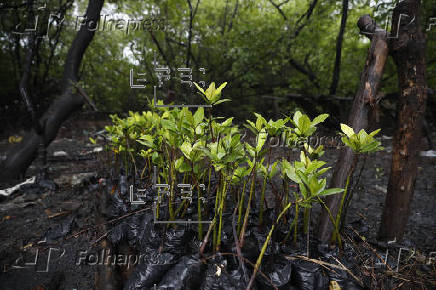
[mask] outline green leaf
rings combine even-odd
[[[205,91],[202,89],[204,88],[202,88],[195,82],[193,82],[194,84],[200,92],[204,95],[205,95]]]
[[[378,129],[374,131],[369,134],[369,136],[373,137],[380,132],[381,129]]]
[[[256,151],[259,152],[261,151],[263,146],[264,146],[265,142],[266,142],[267,136],[268,135],[264,129],[261,129],[263,130],[259,133],[256,147]]]
[[[257,118],[256,121],[256,126],[255,126],[258,132],[259,131],[262,129],[262,128],[265,123],[266,125],[266,120],[259,114],[258,113],[254,113]]]
[[[176,124],[173,121],[169,120],[163,119],[161,122],[163,128],[166,129],[170,130],[174,132],[178,131],[177,130]]]
[[[182,165],[184,161],[184,157],[182,156],[176,160],[175,163],[175,169],[178,170],[179,170],[179,169]]]
[[[225,121],[221,123],[221,127],[222,126],[226,127],[232,124],[233,117],[232,117],[230,118],[229,118]]]
[[[363,146],[361,148],[362,153],[368,152],[372,152],[377,151],[378,148],[380,148],[380,142],[374,140],[374,141]]]
[[[175,169],[179,171],[180,173],[189,172],[192,170],[189,164],[185,161],[183,156],[180,157],[180,158],[175,161]]]
[[[206,97],[209,101],[213,102],[213,93],[215,90],[215,84],[213,81],[206,90],[205,93]]]
[[[342,132],[348,136],[349,138],[353,136],[355,134],[353,129],[347,125],[342,123],[340,124]]]
[[[192,147],[190,143],[185,141],[181,146],[180,149],[185,156],[190,160],[191,159],[190,157],[192,156],[190,156],[192,149]]]
[[[194,122],[194,126],[197,126],[203,121],[204,117],[204,109],[205,108],[202,107],[198,108],[193,117]]]
[[[312,125],[316,125],[320,123],[325,121],[325,118],[326,120],[329,116],[329,114],[322,114],[318,116],[312,121]]]
[[[213,103],[213,105],[218,105],[218,104],[226,102],[231,101],[230,99],[222,99],[220,100],[219,100]]]
[[[298,126],[299,120],[302,115],[303,114],[299,111],[295,112],[295,113],[293,117],[293,121],[296,126]]]
[[[273,163],[271,167],[271,170],[268,176],[270,180],[271,179],[277,174],[279,168],[278,165],[277,167],[278,163],[277,161]]]
[[[358,137],[359,143],[364,144],[368,142],[367,140],[368,136],[368,135],[365,131],[364,129],[361,129],[357,135]]]
[[[219,86],[215,91],[214,89],[213,96],[214,97],[219,96],[221,93],[222,89],[224,89],[226,87],[227,83],[228,82],[225,82]]]
[[[310,128],[311,124],[311,122],[308,116],[304,114],[304,115],[301,116],[298,121],[298,127],[302,132],[304,134]]]
[[[285,172],[287,177],[291,180],[297,183],[301,183],[301,178],[299,178],[294,167],[292,167],[292,166],[288,168]]]
[[[300,151],[300,161],[304,164],[306,164],[306,157],[304,151]]]
[[[148,147],[153,147],[153,142],[154,140],[152,136],[147,134],[143,135],[142,135],[138,138],[141,138],[136,140],[136,141]]]
[[[204,131],[202,126],[197,126],[195,130],[195,132],[197,135],[201,135],[205,132]]]
[[[153,152],[152,157],[152,161],[155,165],[156,164],[158,159],[159,159],[159,155],[158,152]]]
[[[356,149],[354,145],[350,142],[348,138],[344,137],[341,137],[342,142],[346,145],[353,150],[355,150]]]
[[[340,193],[344,191],[344,189],[340,188],[329,188],[331,189],[323,190],[320,194],[319,192],[318,196],[324,196],[336,194]]]

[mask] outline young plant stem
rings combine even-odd
[[[196,185],[198,198],[197,201],[198,220],[198,237],[200,241],[202,238],[202,225],[201,206],[201,194],[200,190],[199,185],[195,176],[194,171],[194,164],[195,163],[191,162],[191,179],[194,184],[195,187]]]
[[[261,196],[260,203],[259,225],[260,226],[262,226],[263,220],[264,202],[265,198],[265,194],[266,184],[268,177],[268,173],[270,164],[271,154],[271,147],[269,147],[268,158],[266,169],[266,172],[263,183]]]
[[[208,182],[207,195],[207,199],[209,199],[211,195],[211,190],[210,192],[211,186],[211,174],[212,166],[209,166],[208,177]],[[205,214],[208,215],[209,215],[209,208],[208,203],[205,209]]]
[[[210,197],[210,192],[211,178],[211,174],[212,166],[209,166],[208,177],[208,187],[207,191],[208,193],[208,197]]]
[[[288,183],[287,181],[282,181],[284,182],[284,186],[286,189],[284,192],[284,204],[287,204],[289,199],[289,188]]]
[[[293,220],[291,224],[290,225],[289,231],[282,242],[282,244],[285,244],[289,238],[289,237],[292,231],[293,233],[293,241],[294,245],[296,245],[297,237],[298,216],[299,209],[298,208],[298,201],[295,201],[295,215]]]
[[[215,218],[214,218],[211,223],[203,241],[201,244],[199,251],[201,257],[204,257],[203,253],[204,253],[205,248],[208,242],[212,228],[215,228],[216,220]]]
[[[304,210],[303,218],[304,220],[304,234],[307,234],[309,229],[309,222],[310,212],[310,208],[306,207]]]
[[[336,225],[335,219],[333,217],[330,210],[323,200],[318,196],[318,200],[323,206],[326,210],[328,214],[330,220],[334,226],[334,234],[336,234],[340,237],[339,235],[339,231]],[[339,239],[338,242],[340,247],[342,247],[342,243],[341,239]]]
[[[310,240],[310,233],[309,229],[310,225],[310,220],[311,208],[308,208],[308,212],[307,215],[308,215],[307,219],[308,223],[307,225],[306,240],[306,256],[309,257]]]
[[[241,223],[242,214],[244,201],[245,195],[245,190],[247,182],[248,181],[244,180],[243,185],[243,187],[239,201],[238,210],[238,222],[237,231],[238,235],[240,233]]]
[[[352,175],[353,175],[354,169],[357,162],[358,155],[356,154],[354,157],[353,163],[348,174],[347,178],[346,183],[342,197],[338,213],[337,214],[336,219],[334,224],[336,229],[336,231],[334,231],[332,235],[332,239],[331,239],[333,242],[337,240],[340,247],[342,247],[341,239],[340,234],[342,216],[342,212],[344,208],[346,198],[347,198],[348,189],[350,180]]]
[[[202,240],[203,235],[202,220],[201,202],[201,192],[199,187],[197,184],[198,200],[197,208],[198,214],[198,239],[201,240]]]
[[[159,219],[159,213],[160,203],[161,197],[159,188],[157,191],[158,197],[157,201],[158,200],[156,208],[156,219]],[[158,173],[156,179],[157,184],[160,184],[160,176]]]
[[[177,217],[182,209],[186,205],[187,201],[187,199],[184,199],[181,203],[177,208],[174,215],[176,216],[174,217]],[[182,213],[183,215],[183,212]]]
[[[209,110],[209,128],[211,135],[212,142],[215,142],[215,139],[213,134],[212,123],[212,107],[210,107]]]
[[[135,185],[137,169],[136,162],[134,157],[130,149],[129,139],[129,135],[127,133],[126,135],[126,144],[127,152],[130,156],[131,159],[134,167],[134,171],[132,175],[133,180],[133,184]]]
[[[221,192],[219,212],[219,224],[217,241],[216,246],[216,251],[218,251],[221,243],[221,239],[222,223],[223,225],[222,218],[223,212],[225,200],[226,200],[226,190],[227,182],[226,177],[224,174],[224,179],[223,188]]]
[[[220,183],[217,190],[216,195],[214,210],[214,220],[216,220],[218,213],[218,207],[220,200],[220,195],[219,193],[221,189],[222,179],[222,174],[220,174]],[[216,222],[213,231],[213,248],[215,251],[216,247],[217,235],[217,231]]]
[[[355,181],[353,179],[352,182],[353,183],[349,193],[345,201],[344,209],[343,213],[343,217],[347,216],[347,211],[353,197],[353,195],[359,184],[361,177],[363,171],[365,166],[366,160],[368,155],[366,154],[365,153],[363,160],[362,165]]]
[[[279,215],[268,234],[267,238],[262,247],[261,252],[256,262],[253,273],[249,282],[247,289],[251,289],[251,288],[253,284],[257,273],[261,264],[261,263],[269,242],[272,236],[272,234],[276,225],[282,217],[290,207],[293,203],[288,203]]]
[[[299,209],[298,202],[296,202],[295,205],[296,206],[295,211],[295,216],[294,221],[295,221],[294,225],[293,240],[294,245],[298,244],[297,243],[297,237],[298,223],[299,213]]]
[[[171,149],[170,160],[170,181],[171,179],[170,193],[169,208],[170,220],[174,220],[175,219],[174,208],[173,210],[174,191],[175,178],[174,169],[174,164],[173,159],[174,153],[174,149]]]
[[[265,175],[265,177],[263,181],[262,188],[260,203],[259,221],[259,227],[261,227],[263,222],[263,207],[265,196],[265,192],[267,179],[267,175]]]
[[[141,172],[140,179],[143,180],[143,178],[146,168],[147,170],[147,165],[146,163],[142,171]]]
[[[350,177],[348,174],[345,187],[342,197],[338,213],[335,220],[334,226],[336,230],[333,232],[332,237],[332,242],[333,242],[337,241],[340,247],[341,248],[342,248],[342,244],[340,235],[339,230],[340,232],[340,223],[342,212],[343,205],[346,198],[348,188]]]
[[[247,226],[249,214],[251,209],[251,202],[254,190],[255,180],[256,175],[255,172],[256,165],[256,161],[254,161],[254,166],[252,172],[252,182],[251,182],[249,198],[246,211],[245,212],[244,220],[242,230],[241,230],[239,239],[240,241],[240,246],[243,247],[244,241],[245,231]]]

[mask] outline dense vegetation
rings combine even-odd
[[[330,167],[324,167],[327,163],[318,159],[324,154],[323,145],[313,148],[307,143],[308,138],[316,131],[316,126],[327,118],[329,114],[322,114],[312,120],[298,110],[292,117],[268,121],[259,114],[255,112],[256,121],[247,120],[244,125],[255,135],[255,143],[243,142],[241,129],[232,123],[234,117],[218,122],[221,118],[213,116],[211,106],[207,115],[201,106],[193,113],[186,107],[182,109],[156,108],[151,104],[153,111],[138,113],[130,112],[129,117],[122,119],[115,115],[111,116],[115,125],[106,128],[109,134],[111,149],[121,161],[124,168],[130,176],[137,176],[140,186],[151,186],[150,181],[157,166],[159,172],[154,182],[161,185],[165,184],[166,191],[158,190],[154,200],[158,203],[155,215],[159,218],[170,221],[185,219],[186,209],[194,200],[197,204],[198,238],[203,239],[202,217],[212,212],[213,240],[213,250],[220,250],[224,210],[238,212],[237,231],[242,245],[249,220],[256,220],[250,213],[254,202],[257,198],[258,226],[264,226],[265,195],[266,189],[274,194],[277,222],[282,219],[287,220],[290,228],[285,242],[293,232],[294,244],[297,240],[297,231],[299,212],[303,210],[304,234],[308,233],[310,210],[314,203],[320,203],[327,209],[321,198],[325,196],[344,192],[341,203],[341,209],[336,217],[329,215],[336,228],[333,240],[341,243],[339,230],[346,199],[349,175],[345,189],[337,188],[326,188],[326,179],[322,177]],[[379,142],[373,138],[380,130],[367,134],[363,129],[357,133],[345,124],[341,124],[343,145],[349,146],[356,154],[370,153],[382,149]],[[221,98],[221,92],[226,83],[217,88],[213,82],[206,91],[198,87],[208,105],[214,106],[229,100]],[[284,139],[287,149],[282,155],[272,154],[272,138]],[[302,144],[300,161],[290,160],[290,149],[298,148],[297,144]],[[177,180],[183,180],[182,184],[189,184],[190,190],[181,195],[176,188]],[[258,261],[259,265],[275,225],[274,222]],[[261,190],[255,188],[256,176],[263,179]],[[167,205],[166,215],[159,213],[161,201]],[[290,208],[294,208],[294,214],[292,219],[285,214]],[[280,176],[281,184],[273,181],[274,176]],[[216,186],[211,188],[211,179],[215,179]]]
[[[193,81],[218,82],[229,81],[226,94],[232,101],[232,106],[221,106],[220,112],[243,121],[254,111],[279,117],[283,114],[298,107],[311,115],[319,114],[328,109],[337,125],[341,119],[342,107],[350,103],[344,99],[355,96],[369,41],[359,34],[356,24],[358,17],[366,13],[372,14],[382,28],[390,28],[393,3],[377,1],[350,1],[343,40],[339,82],[337,88],[332,89],[332,82],[336,51],[335,43],[339,32],[341,19],[341,1],[284,1],[279,6],[279,1],[227,1],[215,0],[191,1],[177,0],[151,1],[119,1],[105,4],[101,13],[102,18],[107,15],[109,19],[153,19],[157,20],[144,29],[130,30],[127,34],[125,29],[98,29],[95,37],[85,55],[79,72],[82,86],[101,111],[117,112],[146,109],[146,97],[153,97],[153,86],[157,84],[153,64],[154,56],[160,65],[172,67],[171,78],[180,81],[176,68],[193,68]],[[53,21],[47,37],[38,42],[29,88],[42,112],[58,93],[66,54],[86,6],[87,1],[67,1],[47,1],[46,12],[65,14],[65,22]],[[9,1],[7,9],[2,9],[2,27],[0,31],[1,59],[0,83],[4,84],[0,93],[2,116],[26,112],[21,100],[17,89],[26,61],[26,54],[29,48],[28,35],[13,33],[15,25],[27,19],[26,6],[17,1]],[[396,93],[397,82],[394,65],[390,60],[385,70],[381,93]],[[146,73],[147,84],[145,89],[131,89],[129,85],[129,70]],[[428,87],[435,88],[435,50],[428,48]],[[430,1],[423,1],[423,28],[428,27],[435,10]],[[169,84],[168,90],[174,91],[179,100],[188,90],[176,82]],[[433,47],[436,38],[434,29],[427,32],[427,47]],[[48,23],[48,14],[41,13],[40,23]],[[47,32],[44,24],[40,26],[41,33]],[[198,70],[205,67],[205,75]],[[315,97],[318,105],[312,104]]]

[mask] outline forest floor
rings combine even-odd
[[[58,137],[48,148],[50,176],[58,186],[55,190],[26,186],[7,197],[0,197],[0,289],[93,289],[99,265],[78,265],[83,252],[100,253],[97,246],[107,233],[96,228],[96,197],[109,170],[105,161],[106,153],[95,148],[101,147],[102,143],[95,145],[90,143],[89,137],[95,137],[94,133],[102,129],[104,122],[76,126],[77,122],[69,121],[60,132]],[[356,167],[358,172],[364,166],[350,206],[347,212],[346,224],[347,232],[353,232],[359,235],[361,244],[370,252],[373,248],[380,256],[385,257],[385,249],[376,243],[376,236],[384,204],[391,160],[391,139],[385,136],[382,140],[385,150],[367,157],[365,161],[361,159]],[[421,157],[419,163],[419,171],[408,224],[404,239],[400,245],[415,250],[413,263],[427,264],[430,253],[436,251],[436,157]],[[419,271],[409,272],[397,279],[397,285],[404,285],[410,278],[423,287],[436,287],[435,265],[434,260],[427,272],[419,276]],[[332,167],[337,159],[339,150],[335,148],[328,148],[323,159]],[[396,268],[398,247],[389,253],[391,268]],[[407,261],[402,255],[400,268],[411,264],[412,258]],[[358,273],[358,276],[374,276],[374,270],[368,268],[367,273]],[[316,216],[320,209],[315,207],[311,227],[315,227]],[[33,165],[27,172],[27,176],[33,176],[36,169]],[[2,140],[0,144],[1,149],[6,147],[8,140]],[[295,160],[298,156],[298,151],[292,153]],[[377,261],[362,261],[373,265]],[[436,145],[436,134],[433,139]],[[396,276],[392,273],[385,276]]]

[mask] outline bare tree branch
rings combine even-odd
[[[283,3],[279,5],[275,4],[272,0],[268,0],[278,11],[284,19],[286,21],[288,20],[286,16],[282,10],[281,10],[280,6],[284,4],[285,3]]]

